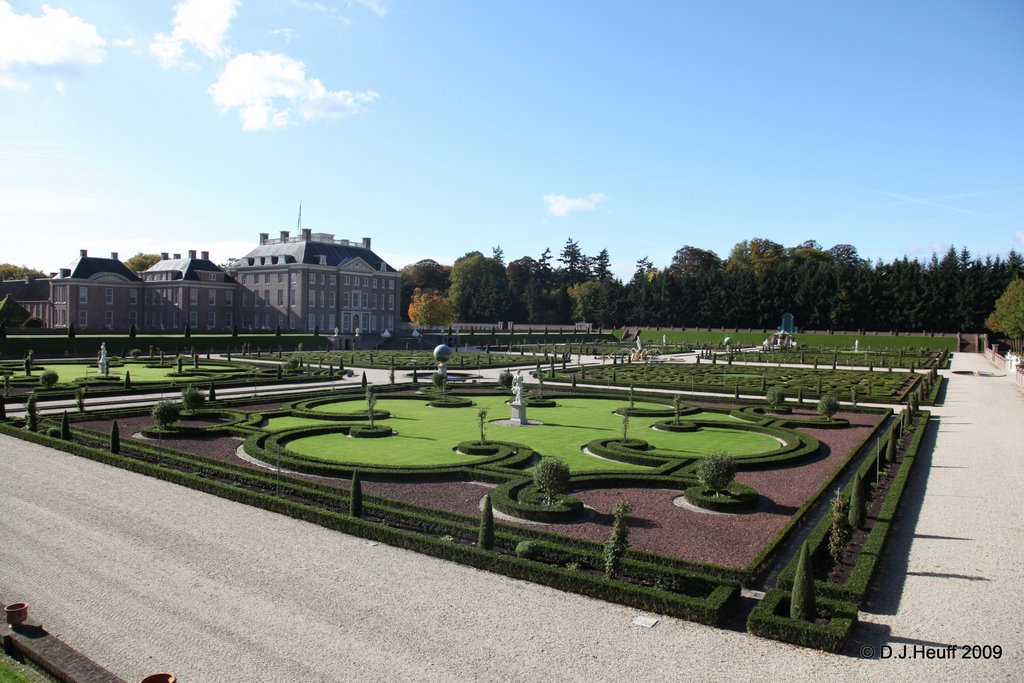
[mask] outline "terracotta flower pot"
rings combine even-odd
[[[169,673],[155,673],[148,675],[142,679],[141,683],[175,683],[176,679],[176,675]]]
[[[28,611],[28,603],[21,602],[17,603],[14,603],[5,607],[6,620],[8,624],[13,626],[21,624],[27,619]]]

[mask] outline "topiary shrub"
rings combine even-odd
[[[801,547],[794,584],[792,590],[790,606],[790,617],[793,619],[812,622],[816,620],[817,614],[813,569],[811,562],[808,543],[806,541]]]
[[[613,524],[610,536],[603,549],[603,558],[606,577],[612,577],[617,574],[623,557],[629,545],[628,540],[629,529],[625,518],[633,509],[627,501],[618,501],[613,508]]]
[[[49,389],[54,387],[57,383],[59,379],[59,376],[57,372],[53,370],[46,370],[39,376],[39,383],[45,388]]]
[[[380,438],[392,436],[393,432],[390,427],[378,425],[353,425],[349,430],[349,436],[353,438]]]
[[[46,435],[52,438],[58,439],[61,438],[61,431],[59,427],[51,427],[46,430]]]
[[[507,369],[498,374],[498,382],[500,386],[507,390],[511,389],[513,381],[513,376],[511,372]]]
[[[493,512],[490,494],[484,496],[478,536],[478,547],[487,550],[493,549],[494,539],[494,527]]]
[[[205,395],[192,384],[182,390],[181,397],[181,403],[183,408],[193,414],[204,406],[206,401]]]
[[[552,457],[543,457],[534,468],[534,485],[546,494],[546,504],[551,505],[557,496],[568,488],[570,477],[570,470],[568,465],[560,459]]]
[[[536,559],[539,553],[539,549],[534,541],[522,541],[518,543],[515,549],[516,555],[519,557],[527,559]]]
[[[22,328],[43,328],[43,321],[39,317],[35,316],[31,316],[22,323]]]
[[[358,471],[353,471],[350,492],[350,515],[353,517],[361,517],[362,513],[362,497],[361,484]]]
[[[831,394],[825,394],[819,401],[817,407],[818,413],[830,420],[839,411],[839,403],[837,398]]]
[[[38,400],[34,392],[27,398],[25,405],[25,426],[29,431],[36,432],[38,431],[38,408],[37,404]]]
[[[848,515],[848,522],[851,529],[858,529],[864,526],[865,520],[865,498],[864,485],[862,479],[859,474],[855,474],[852,485],[851,497]]]
[[[60,428],[60,438],[67,441],[71,441],[71,436],[68,413],[65,410],[62,415],[61,423]]]
[[[720,495],[722,491],[726,490],[734,478],[736,471],[736,461],[730,454],[722,452],[713,452],[700,461],[695,470],[695,474],[702,485]]]
[[[131,372],[126,370],[123,385],[123,389],[132,389],[132,383],[130,373]]]
[[[773,410],[776,410],[784,404],[785,396],[784,390],[781,387],[773,386],[768,388],[765,394],[766,401]]]
[[[112,422],[110,437],[110,452],[117,455],[120,451],[120,446],[119,427],[116,420]]]
[[[151,417],[161,428],[169,426],[175,422],[180,418],[180,410],[177,403],[170,401],[162,401],[155,404],[151,411]]]

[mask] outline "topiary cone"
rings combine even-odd
[[[848,514],[848,520],[849,524],[852,529],[859,529],[864,525],[865,519],[865,499],[863,483],[860,476],[855,476],[852,487],[850,507]]]
[[[494,526],[492,505],[489,493],[484,497],[478,537],[478,547],[487,550],[493,549],[494,539]]]
[[[817,614],[813,570],[811,563],[808,543],[806,541],[801,547],[794,583],[791,595],[790,618],[806,621],[815,621]]]
[[[350,515],[353,517],[360,517],[362,513],[362,499],[361,484],[358,471],[354,471],[353,474],[350,492]]]
[[[120,450],[119,427],[116,420],[112,422],[110,437],[110,452],[113,454],[118,454]]]

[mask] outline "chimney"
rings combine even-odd
[[[280,241],[283,243],[287,243],[289,238],[289,231],[283,230],[281,231],[280,232]]]
[[[87,250],[85,249],[81,249],[80,252],[80,257],[85,258],[83,257],[87,257]]]
[[[196,250],[193,249],[188,251],[188,256],[191,260],[196,258]]]
[[[177,260],[181,258],[181,254],[179,253],[174,253],[173,256],[173,258]]]
[[[111,257],[109,257],[113,260],[118,260],[118,252],[111,252]]]
[[[201,251],[201,258],[204,260],[209,260],[209,251]]]
[[[366,249],[370,249],[371,245],[371,238],[367,237],[363,237],[362,240],[362,247]]]
[[[268,241],[269,237],[269,233],[260,233],[259,235],[260,241],[260,245],[265,245]]]
[[[62,278],[66,278],[70,277],[71,273],[71,269],[63,268],[65,269],[60,269],[60,277]]]
[[[305,227],[302,231],[302,241],[311,241],[312,230]]]
[[[166,252],[161,252],[160,257],[161,255],[161,260],[168,260],[169,256],[170,255]]]
[[[27,274],[23,277],[25,277],[25,281],[26,283],[30,283],[35,281],[35,276],[30,274]]]
[[[50,279],[53,279],[57,277],[58,273],[56,272],[50,272],[49,275]]]

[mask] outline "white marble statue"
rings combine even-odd
[[[108,356],[105,342],[101,343],[100,355],[98,365],[99,373],[104,376],[108,376]]]
[[[513,380],[513,386],[512,386],[514,397],[513,404],[521,405],[524,401],[524,381],[521,373],[518,373]]]

